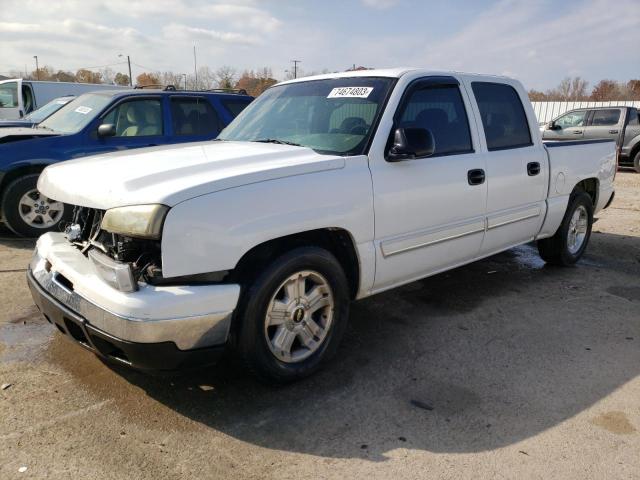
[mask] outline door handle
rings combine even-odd
[[[609,133],[612,134],[618,134],[619,132],[619,130],[609,130]]]
[[[529,176],[534,176],[539,174],[541,170],[541,167],[539,162],[529,162],[527,165],[527,172]]]
[[[468,183],[473,186],[483,184],[485,180],[485,171],[482,169],[473,169],[468,171]]]
[[[575,134],[580,134],[583,132],[579,130],[575,130],[577,131],[573,131],[572,133]]]

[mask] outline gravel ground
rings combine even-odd
[[[355,303],[348,332],[337,359],[317,376],[285,388],[268,388],[246,375],[233,358],[223,360],[216,368],[175,377],[153,377],[107,367],[91,354],[66,340],[39,316],[32,305],[23,275],[34,243],[0,232],[0,370],[0,478],[156,479],[161,478],[365,478],[371,479],[438,478],[640,478],[640,187],[640,174],[618,173],[617,196],[612,206],[599,217],[585,258],[574,268],[545,267],[532,246],[523,246],[485,260]]]

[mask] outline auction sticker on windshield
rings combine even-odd
[[[367,98],[373,90],[373,87],[339,87],[331,90],[327,98]]]
[[[85,114],[85,115],[92,111],[92,108],[84,106],[80,106],[75,109],[75,112],[83,114]]]

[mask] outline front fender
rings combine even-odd
[[[164,223],[162,241],[162,264],[164,277],[172,277],[233,269],[244,254],[261,243],[288,235],[322,228],[335,227],[348,231],[356,244],[356,248],[366,250],[366,246],[373,241],[373,196],[371,180],[366,156],[348,158],[345,168],[288,177],[246,185],[192,198],[173,207],[169,212]]]

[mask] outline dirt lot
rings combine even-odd
[[[640,478],[640,231],[640,174],[622,173],[617,176],[617,200],[597,221],[587,254],[575,268],[546,268],[529,245],[355,304],[349,330],[337,359],[317,376],[286,388],[269,388],[256,383],[230,358],[213,369],[176,378],[158,378],[109,368],[85,350],[67,341],[35,312],[23,276],[34,243],[0,232],[0,384],[12,384],[0,393],[0,478],[279,478]]]

